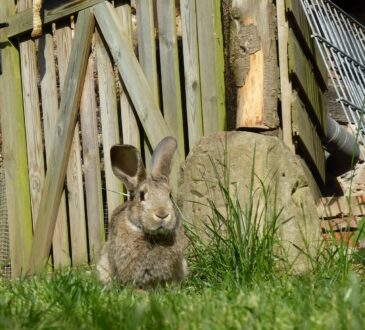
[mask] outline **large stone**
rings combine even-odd
[[[233,196],[237,197],[243,209],[249,205],[251,175],[254,164],[254,209],[258,204],[259,212],[264,208],[263,186],[271,191],[267,200],[272,210],[275,203],[276,210],[281,210],[278,223],[278,232],[283,250],[296,271],[301,272],[307,270],[310,264],[306,254],[315,254],[320,240],[320,225],[315,203],[299,158],[288,149],[281,140],[275,137],[246,132],[223,132],[203,137],[189,155],[182,167],[179,191],[178,202],[183,214],[187,221],[193,223],[203,231],[204,226],[200,226],[213,214],[208,201],[213,201],[216,207],[224,214],[225,210],[225,202],[219,187],[219,180],[223,180],[225,153],[227,167],[229,171],[229,186]]]

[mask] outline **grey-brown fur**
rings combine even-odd
[[[183,280],[187,273],[187,269],[184,254],[187,244],[187,240],[171,197],[171,190],[167,181],[171,170],[171,163],[176,147],[176,141],[171,137],[167,137],[160,142],[153,154],[151,175],[146,176],[139,152],[132,146],[116,146],[112,148],[111,153],[112,164],[114,173],[124,182],[133,197],[123,205],[117,208],[112,215],[108,241],[103,250],[97,269],[100,278],[104,283],[108,283],[114,278],[123,285],[132,283],[142,288]]]

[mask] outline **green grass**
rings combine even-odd
[[[209,239],[201,239],[195,227],[186,227],[191,240],[191,248],[187,259],[191,270],[189,278],[183,284],[146,291],[139,291],[132,288],[122,288],[115,284],[105,289],[98,281],[92,268],[58,271],[53,274],[11,281],[0,278],[0,329],[195,329],[365,329],[365,298],[364,277],[359,270],[363,258],[343,245],[321,245],[316,256],[309,256],[313,270],[304,275],[294,275],[291,266],[280,251],[280,241],[277,236],[277,224],[282,212],[275,207],[275,190],[270,183],[261,181],[252,173],[250,197],[246,205],[242,206],[235,198],[229,183],[229,173],[224,169],[228,166],[224,161],[221,165],[214,164],[220,190],[225,202],[225,211],[219,210],[212,199],[207,201],[212,211],[211,217],[205,226],[205,234]],[[254,190],[254,180],[259,180],[261,189]],[[262,209],[253,201],[258,197],[263,204]]]
[[[365,293],[361,279],[353,274],[344,282],[310,276],[302,277],[281,277],[274,280],[260,281],[238,286],[234,283],[225,282],[219,284],[207,282],[196,283],[192,278],[180,287],[159,288],[149,292],[142,292],[115,287],[105,290],[90,273],[82,270],[58,272],[52,276],[28,279],[21,281],[1,281],[0,286],[0,329],[137,329],[296,329],[362,329],[365,324]]]

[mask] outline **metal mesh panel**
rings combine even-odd
[[[8,220],[7,211],[6,197],[5,184],[5,176],[3,164],[1,156],[1,140],[0,142],[0,276],[10,277],[11,273],[10,259],[9,238]]]
[[[313,32],[312,36],[316,41],[319,47],[321,54],[324,59],[331,79],[333,83],[338,97],[337,101],[340,102],[349,123],[355,123],[355,135],[358,135],[361,141],[365,146],[365,120],[364,116],[365,88],[365,28],[349,16],[329,0],[301,0],[301,2]]]

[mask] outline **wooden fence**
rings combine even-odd
[[[178,141],[180,162],[201,135],[225,129],[225,118],[223,66],[223,46],[219,0],[181,0],[177,9],[175,0],[136,0],[134,9],[128,1],[116,1],[93,0],[45,1],[43,12],[44,34],[38,41],[30,39],[32,24],[31,0],[1,0],[0,5],[0,21],[10,25],[0,30],[0,45],[2,68],[0,79],[0,97],[1,123],[12,276],[36,272],[48,263],[56,267],[79,265],[94,261],[105,239],[105,226],[112,210],[123,200],[121,183],[112,175],[108,149],[115,143],[135,144],[141,151],[148,166],[152,150],[165,135],[174,135]]]
[[[295,151],[303,157],[320,185],[325,184],[325,155],[322,143],[325,138],[327,127],[327,95],[326,97],[328,75],[326,68],[317,46],[311,35],[311,29],[299,0],[278,0],[278,23],[279,55],[280,63],[282,115],[284,139],[290,145],[295,145]]]

